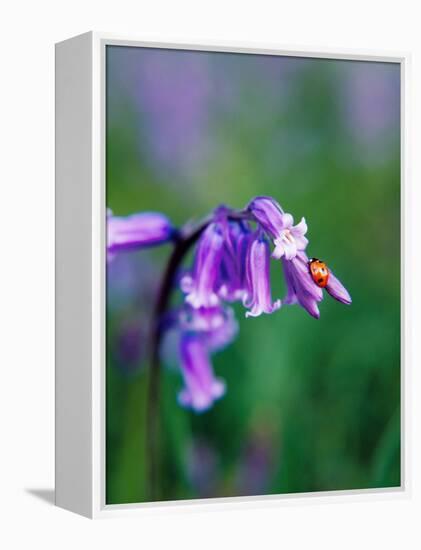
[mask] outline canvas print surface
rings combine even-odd
[[[106,504],[396,487],[401,484],[400,343],[400,69],[399,64],[265,55],[108,46],[106,53],[106,198],[107,202],[106,431]]]

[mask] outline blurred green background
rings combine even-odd
[[[117,216],[150,209],[165,213],[178,225],[203,216],[221,202],[240,209],[255,195],[271,195],[298,221],[304,215],[308,224],[309,254],[324,259],[352,294],[353,304],[346,307],[326,295],[317,321],[297,306],[286,306],[276,313],[246,320],[242,306],[235,307],[240,326],[239,336],[232,345],[213,357],[215,372],[227,382],[227,393],[211,410],[199,415],[179,407],[175,396],[183,384],[170,337],[165,344],[166,367],[162,374],[160,497],[165,500],[210,497],[389,487],[400,485],[400,70],[397,64],[181,51],[107,46],[107,204]],[[145,438],[148,330],[152,304],[170,249],[169,244],[157,249],[119,255],[107,268],[106,479],[107,504],[139,502],[148,499]],[[283,298],[285,290],[280,263],[272,262],[272,298]]]

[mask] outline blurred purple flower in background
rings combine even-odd
[[[218,305],[211,308],[201,308],[195,309],[187,304],[181,310],[179,316],[179,326],[183,332],[191,332],[203,335],[208,349],[213,352],[221,350],[233,341],[238,331],[238,325],[231,307]]]
[[[107,305],[120,315],[129,310],[131,316],[134,307],[138,310],[142,305],[142,315],[152,307],[153,299],[157,291],[157,285],[155,269],[150,250],[144,250],[141,255],[126,253],[115,253],[113,261],[108,261],[107,266]]]
[[[233,341],[238,331],[238,324],[231,308],[219,305],[208,308],[202,307],[196,309],[187,304],[181,309],[179,316],[180,342],[179,346],[180,352],[180,365],[186,387],[180,391],[178,398],[180,404],[197,412],[202,412],[212,406],[213,402],[225,393],[225,383],[220,379],[215,379],[211,362],[211,354],[223,349]]]
[[[118,330],[114,348],[112,353],[115,361],[121,371],[127,374],[132,374],[139,368],[143,359],[145,359],[147,345],[147,335],[143,323],[144,321],[138,318],[134,318],[122,323]]]
[[[250,134],[263,132],[268,125],[273,124],[273,114],[281,109],[287,112],[294,87],[294,82],[308,65],[308,60],[301,58],[281,58],[277,56],[253,56],[247,62],[242,54],[225,53],[216,64],[214,54],[206,52],[195,52],[157,48],[137,48],[135,53],[128,48],[110,48],[108,55],[108,79],[110,112],[110,123],[120,124],[117,117],[135,116],[142,161],[160,178],[164,177],[169,184],[192,183],[204,165],[210,167],[215,156],[225,155],[228,149],[234,145],[233,140],[221,135],[215,136],[217,129],[216,118],[228,124],[240,119],[247,124],[246,132]],[[256,81],[262,93],[255,93]]]
[[[213,352],[222,350],[234,340],[237,335],[239,329],[237,320],[236,320],[233,309],[229,307],[225,307],[223,310],[223,321],[207,333],[207,345],[209,350]]]
[[[181,405],[191,408],[197,412],[201,412],[211,407],[214,401],[222,397],[225,391],[225,385],[223,381],[214,377],[213,370],[209,355],[209,350],[204,337],[199,334],[186,333],[182,335],[180,342],[180,356],[181,370],[185,384],[185,386],[179,393],[178,398]]]
[[[279,452],[275,452],[275,438],[269,426],[269,430],[263,423],[259,423],[249,435],[248,440],[242,453],[242,457],[238,471],[236,482],[237,488],[236,493],[246,495],[256,495],[266,493],[275,467],[275,457],[279,457]]]
[[[359,154],[365,158],[369,157],[370,162],[380,162],[387,157],[390,146],[395,144],[390,143],[390,137],[399,135],[400,119],[400,77],[395,64],[391,63],[378,63],[375,71],[371,63],[353,61],[347,69],[344,78],[340,80],[344,86],[339,98],[343,103],[342,107],[345,117],[346,124],[359,149]]]
[[[186,179],[192,167],[200,165],[209,145],[206,139],[209,122],[210,80],[208,65],[209,55],[205,53],[148,48],[143,50],[138,48],[135,55],[115,49],[110,53],[110,67],[116,74],[116,80],[119,72],[125,73],[119,75],[122,82],[133,82],[129,87],[133,92],[132,102],[141,120],[139,140],[143,151],[147,150],[149,154],[146,159],[153,169],[166,175],[172,175],[172,181],[180,173]]]
[[[193,440],[187,449],[187,466],[186,470],[190,483],[194,486],[197,491],[199,496],[207,497],[212,496],[214,489],[217,476],[218,460],[218,456],[216,451],[209,441],[202,438]]]
[[[284,304],[300,304],[312,317],[319,318],[318,304],[323,298],[323,292],[318,280],[314,280],[310,269],[311,263],[305,252],[309,241],[306,237],[307,225],[304,219],[294,227],[292,215],[284,212],[280,205],[272,197],[256,197],[240,212],[221,205],[196,228],[188,224],[178,232],[173,255],[169,265],[176,260],[170,291],[178,285],[184,296],[183,305],[163,312],[163,319],[158,320],[158,325],[176,329],[179,334],[179,350],[180,366],[185,386],[179,393],[178,400],[181,405],[199,412],[209,409],[225,392],[225,383],[214,376],[210,355],[222,349],[233,341],[239,331],[232,308],[225,302],[241,301],[247,309],[246,317],[259,317],[262,313],[271,314],[281,308],[281,300],[272,301],[270,279],[270,247],[268,238],[273,239],[275,248],[271,256],[282,262],[287,288]],[[168,241],[175,232],[168,219],[161,214],[145,213],[122,218],[108,217],[109,245],[110,252],[136,248]],[[332,297],[345,304],[351,304],[351,297],[343,285],[326,267],[328,278],[323,286]],[[196,245],[192,269],[180,277],[184,255],[189,248]]]

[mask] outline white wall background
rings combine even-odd
[[[141,37],[190,42],[212,40],[274,43],[280,46],[330,47],[413,52],[411,121],[412,131],[412,207],[414,214],[411,232],[412,256],[407,271],[412,280],[407,290],[412,313],[411,332],[419,338],[420,291],[414,286],[420,275],[420,155],[421,41],[419,37],[419,16],[416,2],[403,0],[396,2],[357,0],[350,2],[303,0],[299,2],[228,0],[131,2],[127,0],[26,1],[4,3],[1,10],[0,87],[0,202],[0,369],[0,547],[7,549],[22,548],[182,548],[320,548],[327,549],[383,548],[420,548],[421,459],[420,430],[420,355],[418,342],[413,341],[411,379],[411,431],[414,435],[411,455],[414,468],[412,498],[366,502],[345,501],[335,504],[305,500],[301,503],[244,510],[154,514],[136,518],[92,522],[55,508],[38,495],[50,497],[53,484],[53,379],[54,224],[53,212],[54,96],[54,42],[93,29]]]

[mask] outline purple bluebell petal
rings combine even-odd
[[[290,262],[283,262],[284,272],[287,290],[287,293],[285,297],[282,302],[286,305],[292,305],[298,303],[297,296],[295,291],[294,282],[292,275],[290,272]]]
[[[180,282],[180,289],[181,289],[183,293],[188,294],[192,292],[194,287],[194,282],[191,273],[187,272],[181,277]]]
[[[260,197],[256,197],[248,204],[248,209],[253,215],[253,216],[263,229],[269,233],[272,237],[276,237],[284,227],[282,215],[284,213],[281,207],[273,198],[262,196]]]
[[[223,350],[227,345],[231,344],[236,337],[239,329],[237,321],[235,317],[234,312],[231,308],[224,308],[224,316],[223,323],[209,331],[206,336],[206,342],[209,350],[213,352]]]
[[[317,319],[321,318],[320,317],[320,312],[318,308],[318,302],[306,293],[304,293],[299,295],[299,302],[302,307],[313,317]]]
[[[232,342],[238,333],[238,324],[235,318],[232,308],[220,305],[212,308],[203,308],[195,309],[185,304],[179,315],[179,321],[182,331],[193,332],[202,334],[210,351],[218,351],[222,349]]]
[[[280,259],[284,256],[287,261],[293,259],[296,255],[297,251],[297,247],[295,241],[291,236],[290,232],[284,234],[283,238],[275,239],[274,242],[275,248],[271,256],[276,259]]]
[[[257,197],[251,201],[248,207],[254,218],[263,230],[267,232],[274,240],[275,248],[272,255],[276,260],[284,257],[288,260],[293,259],[299,250],[304,250],[309,242],[304,236],[307,231],[307,225],[303,217],[299,225],[293,226],[294,221],[292,215],[284,212],[278,203],[269,197]]]
[[[307,233],[308,227],[304,217],[303,217],[299,223],[295,226],[291,227],[291,233],[295,241],[298,250],[305,250],[308,244],[308,239],[304,235]]]
[[[246,313],[246,317],[255,317],[265,313],[269,314],[277,310],[281,307],[281,301],[277,300],[272,303],[270,284],[270,271],[269,267],[270,259],[270,253],[268,241],[263,237],[255,235],[249,245],[247,260],[247,271],[249,288],[247,297],[243,301],[243,305],[250,310]]]
[[[216,284],[222,257],[224,240],[218,224],[212,223],[207,228],[201,237],[197,248],[191,284],[191,289],[184,300],[194,308],[217,306],[219,302],[219,298],[216,292]],[[184,280],[181,284],[185,289],[189,281]]]
[[[289,213],[283,213],[281,214],[282,220],[282,229],[291,229],[293,225],[294,221],[293,216]]]
[[[222,397],[225,392],[225,383],[220,379],[215,378],[207,346],[205,340],[200,336],[186,333],[182,335],[180,342],[180,348],[181,368],[185,386],[180,392],[178,396],[179,403],[184,407],[191,408],[197,412],[201,412],[208,409],[213,405],[214,401]]]
[[[284,224],[284,228],[278,234],[274,240],[275,248],[272,255],[274,258],[279,259],[283,257],[287,260],[293,260],[299,251],[304,251],[308,243],[307,239],[304,235],[308,229],[304,217],[298,225],[293,226],[293,217],[289,214],[282,214]]]
[[[180,325],[183,331],[198,332],[208,332],[217,329],[224,324],[226,315],[225,312],[225,308],[220,305],[208,308],[203,307],[199,308],[194,308],[188,304],[184,304],[184,305],[180,312],[179,317]]]
[[[210,408],[215,400],[222,396],[225,391],[225,386],[223,382],[213,376],[210,354],[221,350],[231,343],[238,333],[238,324],[235,318],[232,308],[220,306],[209,308],[200,308],[196,309],[185,303],[178,316],[178,327],[181,332],[179,347],[180,351],[181,367],[185,383],[185,387],[180,392],[178,398],[180,404],[199,412]]]
[[[334,276],[332,272],[330,272],[327,286],[325,287],[327,292],[334,298],[339,301],[345,304],[351,304],[352,302],[351,296],[347,290],[338,279]]]
[[[247,253],[248,239],[251,233],[249,227],[242,222],[232,222],[229,223],[224,244],[219,276],[217,285],[218,291],[218,295],[224,300],[230,302],[240,301],[244,298],[246,291],[245,262]]]
[[[244,291],[241,285],[241,280],[237,262],[236,251],[232,251],[226,246],[224,246],[224,252],[221,263],[219,276],[217,285],[218,291],[218,295],[224,300],[231,302],[241,300]]]
[[[161,213],[149,212],[135,214],[125,217],[117,217],[108,212],[107,219],[107,251],[111,258],[114,253],[122,250],[139,249],[154,245],[161,244],[168,241],[174,235],[174,229],[168,218]]]

